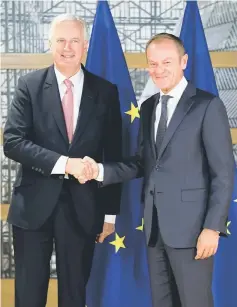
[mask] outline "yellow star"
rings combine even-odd
[[[115,246],[116,253],[118,252],[120,248],[126,248],[123,242],[125,238],[125,236],[120,238],[118,234],[116,232],[115,237],[116,235],[115,241],[110,242],[110,244]]]
[[[127,114],[131,116],[131,123],[133,122],[135,118],[140,118],[139,110],[137,106],[136,108],[132,102],[131,103],[131,109],[129,111],[125,112]]]
[[[228,228],[231,223],[231,221],[228,221],[227,224],[227,234],[230,235],[231,235],[231,233]]]
[[[142,218],[142,225],[141,225],[135,229],[142,231],[143,231],[144,225],[144,218]]]

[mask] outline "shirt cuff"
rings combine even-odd
[[[98,162],[99,172],[99,173],[96,179],[94,180],[101,182],[104,180],[104,169],[103,164],[99,163]]]
[[[115,224],[116,219],[116,215],[105,215],[105,217],[104,222],[109,223]]]
[[[51,173],[51,175],[56,174],[65,174],[66,166],[68,158],[69,157],[63,156],[61,156],[57,161],[55,164]]]

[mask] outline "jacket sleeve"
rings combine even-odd
[[[119,160],[117,162],[107,163],[104,164],[104,175],[103,186],[114,183],[122,182],[130,180],[136,178],[143,177],[144,173],[144,150],[143,127],[142,119],[143,115],[143,106],[140,113],[140,122],[138,138],[137,145],[137,151],[135,155],[130,157]]]
[[[4,154],[9,158],[31,169],[40,171],[44,176],[49,176],[56,162],[59,158],[60,154],[44,148],[34,143],[34,128],[32,112],[32,105],[27,85],[23,77],[18,80],[18,85],[9,111],[7,120],[4,131]]]
[[[122,152],[122,121],[120,109],[120,105],[117,88],[116,86],[113,86],[108,93],[108,108],[106,121],[105,128],[105,132],[103,136],[103,156],[102,163],[110,163],[121,160]],[[105,187],[98,190],[100,200],[100,204],[103,208],[103,213],[107,215],[115,215],[119,214],[120,210],[121,192],[122,189],[121,184],[117,184]],[[103,186],[100,183],[99,186]]]
[[[227,114],[223,103],[219,98],[215,97],[210,103],[206,111],[203,123],[203,129],[202,133],[204,146],[209,165],[210,186],[208,204],[206,217],[204,223],[204,228],[212,229],[221,232],[222,234],[226,234],[226,223],[233,190],[234,180],[234,174],[235,164],[233,154],[232,144]]]

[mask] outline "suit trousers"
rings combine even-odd
[[[156,243],[152,247],[148,246],[148,263],[152,294],[153,307],[214,307],[212,292],[212,290],[213,257],[202,260],[195,260],[196,252],[196,248],[174,248],[166,245],[163,241],[158,225],[158,219],[157,223],[153,223],[153,240],[156,236]]]
[[[56,256],[56,266],[58,282],[58,307],[85,307],[86,300],[85,297],[85,289],[90,273],[95,243],[95,236],[91,236],[84,233],[76,220],[76,216],[73,205],[68,186],[70,184],[69,180],[64,180],[62,191],[55,209],[53,213],[43,226],[35,230],[30,230],[19,228],[13,225],[13,239],[15,263],[15,307],[46,307],[48,284],[50,276],[50,261],[53,249],[53,244],[55,244]]]

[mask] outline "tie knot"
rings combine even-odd
[[[65,86],[66,84],[67,89],[70,89],[73,85],[73,84],[69,79],[65,79],[64,82]]]
[[[173,97],[169,95],[162,95],[161,98],[161,103],[163,104],[167,104],[168,100]]]

